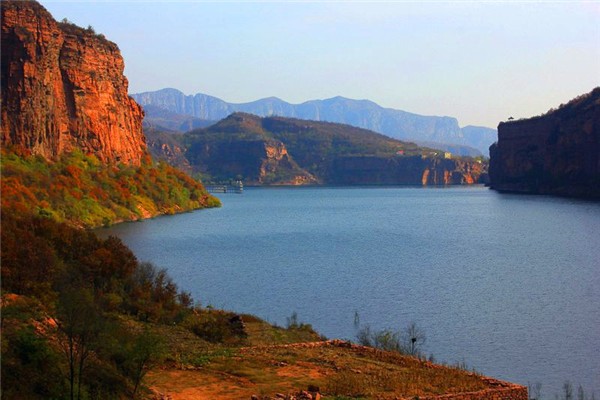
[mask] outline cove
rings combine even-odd
[[[438,361],[464,362],[481,373],[522,384],[541,382],[546,398],[560,392],[564,380],[583,385],[586,393],[600,395],[600,203],[540,196],[501,194],[480,186],[439,188],[379,187],[246,188],[243,194],[220,195],[224,207],[114,226],[96,231],[102,236],[117,235],[132,249],[139,259],[167,268],[176,282],[203,304],[253,314],[282,325],[293,312],[328,337],[355,339],[354,316],[357,311],[361,322],[375,329],[401,329],[414,320],[427,333],[426,352],[434,354]]]

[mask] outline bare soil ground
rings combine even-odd
[[[385,352],[340,341],[324,341],[319,342],[278,345],[243,347],[211,358],[206,364],[192,369],[161,369],[150,371],[145,382],[154,390],[173,400],[228,399],[250,399],[252,395],[274,397],[277,393],[288,394],[306,390],[309,385],[319,387],[321,395],[332,398],[407,398],[424,397],[480,391],[499,387],[502,383],[467,371],[436,365],[397,353]]]

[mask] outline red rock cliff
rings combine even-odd
[[[44,7],[33,1],[1,1],[1,35],[2,145],[12,145],[24,148],[50,159],[62,153],[78,149],[87,154],[94,154],[104,162],[120,162],[137,165],[147,150],[142,130],[143,113],[140,106],[127,94],[128,82],[123,74],[124,63],[117,45],[90,30],[83,29],[68,23],[57,23]]]
[[[498,142],[490,147],[490,176],[491,186],[496,190],[600,198],[600,88],[596,88],[592,92],[577,98],[555,110],[542,116],[523,120],[501,123],[498,128]]]

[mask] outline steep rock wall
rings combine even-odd
[[[419,156],[407,157],[350,156],[352,157],[341,157],[333,161],[328,173],[327,183],[356,185],[382,184],[429,185],[469,184],[478,183],[484,171],[484,166],[476,162],[447,159],[431,158],[424,158]]]
[[[298,165],[289,154],[284,144],[279,141],[271,139],[265,140],[238,140],[223,141],[195,141],[187,153],[190,162],[196,171],[210,174],[216,180],[242,179],[248,184],[261,184],[293,185],[318,183],[317,179]]]
[[[51,159],[63,153],[78,149],[87,154],[93,154],[105,162],[122,162],[127,164],[138,165],[146,151],[146,145],[142,130],[143,113],[141,107],[127,94],[128,82],[123,74],[124,63],[117,45],[96,34],[90,29],[83,29],[68,23],[57,23],[41,5],[33,1],[1,1],[2,28],[1,55],[2,124],[1,137],[2,145],[16,146]]]
[[[490,147],[490,181],[492,188],[502,191],[600,198],[600,88],[596,88],[592,92],[582,96],[557,109],[542,116],[524,120],[501,123],[498,128],[498,142]]]

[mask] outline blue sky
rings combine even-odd
[[[444,115],[456,117],[461,125],[497,126],[498,122],[510,116],[526,117],[540,114],[600,85],[600,1],[536,2],[346,2],[152,1],[71,1],[41,0],[42,4],[59,20],[66,18],[84,27],[90,25],[118,44],[124,57],[131,93],[174,87],[187,94],[204,93],[232,102],[245,102],[272,96],[294,103],[337,96],[371,100],[383,106],[426,115]]]

